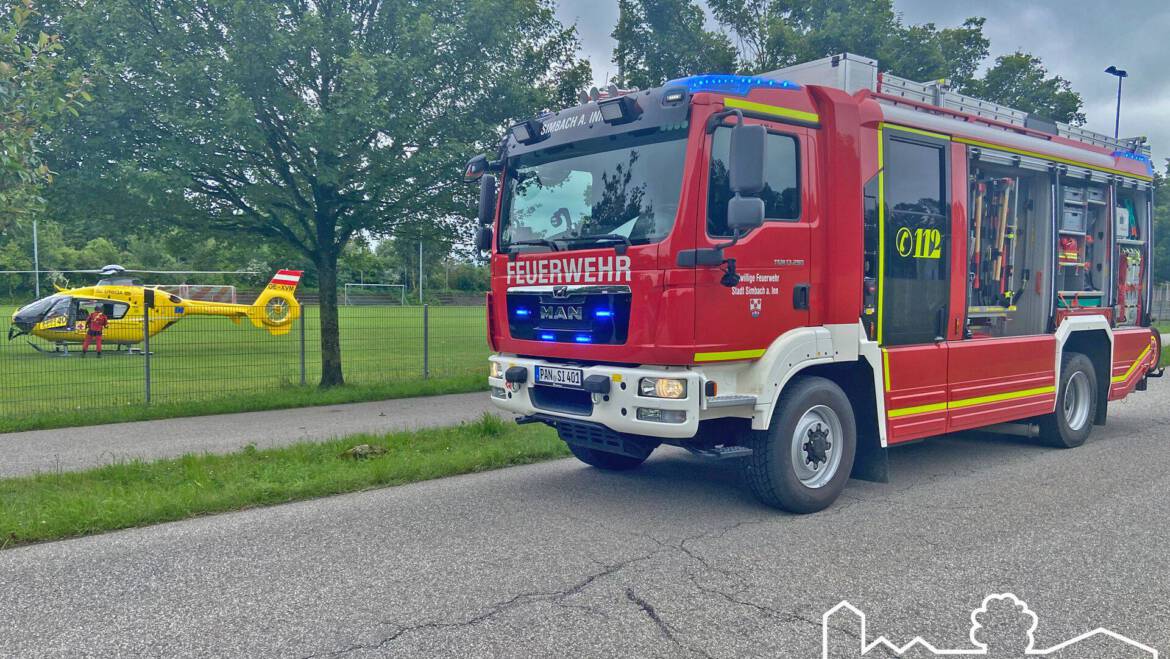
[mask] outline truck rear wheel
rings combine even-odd
[[[1082,445],[1089,436],[1096,413],[1097,399],[1097,377],[1092,363],[1083,353],[1067,352],[1062,356],[1060,381],[1057,393],[1056,407],[1053,413],[1040,418],[1040,438],[1047,445],[1059,448],[1072,448]]]
[[[605,470],[618,471],[634,469],[642,464],[648,456],[640,458],[598,450],[587,447],[569,443],[568,446],[575,457],[588,465]]]
[[[845,486],[852,468],[856,449],[856,424],[851,404],[846,394],[836,383],[822,377],[804,377],[789,384],[779,397],[769,430],[753,432],[748,444],[753,450],[753,454],[742,461],[744,477],[753,493],[764,503],[793,513],[804,514],[823,510],[835,501]]]

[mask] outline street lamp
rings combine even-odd
[[[1117,106],[1115,120],[1115,131],[1114,136],[1116,140],[1119,136],[1119,126],[1121,99],[1122,83],[1123,79],[1128,76],[1127,71],[1117,68],[1111,64],[1104,72],[1118,77]]]

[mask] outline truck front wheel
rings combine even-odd
[[[844,488],[852,468],[856,449],[856,424],[851,404],[846,394],[836,383],[821,377],[804,377],[788,384],[779,399],[768,431],[754,431],[748,442],[754,453],[743,460],[743,476],[753,492],[763,503],[799,514],[820,511],[832,504]]]

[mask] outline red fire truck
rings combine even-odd
[[[491,284],[487,310],[491,400],[523,422],[550,424],[581,461],[606,470],[636,468],[663,442],[706,456],[740,459],[748,485],[763,502],[794,512],[815,512],[833,503],[849,477],[885,479],[887,447],[955,431],[1022,422],[1053,447],[1076,447],[1106,418],[1109,405],[1160,375],[1161,339],[1150,323],[1152,164],[1143,138],[1116,139],[953,92],[944,81],[920,83],[881,73],[876,60],[845,54],[757,76],[705,75],[679,79],[646,91],[594,90],[578,106],[528,119],[511,127],[496,157],[476,156],[465,176],[480,180],[480,248],[490,250]]]

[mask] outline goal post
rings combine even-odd
[[[379,284],[357,283],[345,283],[343,289],[343,304],[347,306],[370,305],[406,305],[406,287],[402,284]]]

